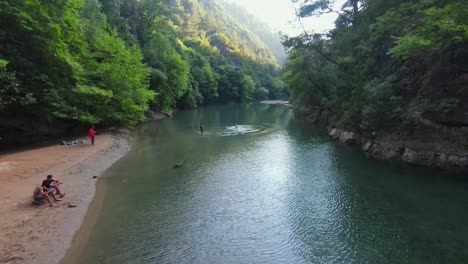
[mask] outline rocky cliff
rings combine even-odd
[[[447,169],[468,170],[468,150],[464,148],[458,148],[450,145],[446,145],[442,142],[434,141],[430,142],[412,139],[404,140],[396,138],[394,135],[376,136],[374,139],[361,137],[358,133],[337,128],[329,127],[329,134],[332,138],[346,144],[355,144],[360,145],[362,150],[368,155],[374,158],[381,159],[385,159],[400,160],[408,163],[427,166],[443,168]]]

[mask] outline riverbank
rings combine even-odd
[[[271,104],[278,105],[276,104],[283,105],[289,104],[289,101],[283,100],[263,100],[265,101],[260,101],[260,103],[265,104]]]
[[[313,125],[287,107],[262,105],[254,103],[217,105],[179,112],[176,118],[159,122],[147,122],[135,128],[132,134],[133,149],[129,154],[108,170],[98,182],[96,194],[84,220],[61,264],[140,263],[285,263],[374,262],[405,263],[409,259],[416,263],[461,263],[468,258],[466,243],[468,213],[465,209],[468,202],[468,182],[441,171],[367,159],[354,147],[338,146],[324,134],[325,128]],[[209,135],[201,137],[198,132],[198,120],[205,120],[207,132],[230,127],[234,123],[273,128],[246,136],[236,135],[218,137]],[[173,165],[186,159],[184,166],[174,169]],[[422,238],[428,243],[417,243]]]
[[[0,238],[0,263],[58,263],[70,245],[73,237],[80,226],[85,216],[89,205],[95,194],[97,178],[92,178],[102,174],[114,163],[127,154],[131,146],[129,132],[125,130],[117,130],[103,134],[97,135],[95,147],[90,146],[89,139],[83,144],[65,146],[59,145],[36,149],[0,156],[0,198],[2,202],[0,206],[0,225],[1,229]],[[47,205],[33,206],[31,202],[32,191],[48,174],[52,174],[63,183],[63,190],[67,194],[62,200],[56,203],[58,207],[52,208]],[[69,204],[76,205],[72,209]]]
[[[390,131],[380,131],[375,133],[374,138],[365,137],[354,131],[338,126],[333,126],[327,123],[328,129],[328,134],[332,139],[345,144],[358,145],[366,155],[375,159],[384,160],[396,160],[411,164],[428,167],[441,168],[450,171],[468,171],[468,151],[466,144],[460,144],[460,141],[468,134],[468,128],[462,127],[456,128],[439,125],[426,121],[424,126],[413,129],[411,135],[404,134]],[[329,113],[318,107],[304,106],[292,106],[296,109],[306,115],[308,119],[315,123],[324,118],[328,119]]]
[[[362,151],[372,158],[384,160],[398,160],[406,163],[430,167],[434,167],[443,168],[449,170],[464,171],[468,170],[468,150],[458,145],[451,144],[442,138],[438,138],[427,136],[428,139],[424,140],[409,137],[405,138],[389,135],[381,135],[373,139],[365,138],[357,133],[338,128],[330,128],[328,132],[332,138],[342,143],[359,145]]]

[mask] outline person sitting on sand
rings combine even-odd
[[[38,186],[34,189],[33,196],[34,202],[39,203],[43,203],[44,201],[44,200],[48,202],[51,208],[57,206],[51,203],[53,202],[50,201],[49,194],[53,197],[55,201],[60,201],[60,199],[56,199],[54,195],[50,192],[52,192],[52,190],[48,192],[44,191],[44,186]]]
[[[47,190],[51,190],[51,191],[55,190],[55,194],[60,195],[61,198],[65,196],[65,193],[61,192],[59,188],[59,185],[63,184],[60,181],[53,179],[53,175],[48,175],[46,180],[43,181],[42,184]]]

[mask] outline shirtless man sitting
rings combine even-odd
[[[51,208],[57,206],[53,204],[52,203],[50,200],[49,195],[53,197],[55,201],[60,201],[60,199],[57,199],[53,194],[53,190],[44,191],[44,186],[38,186],[34,189],[33,196],[34,202],[43,203],[44,201],[44,200],[48,202]]]
[[[60,181],[53,179],[53,175],[48,175],[46,181],[45,179],[42,183],[43,186],[49,190],[54,190],[56,191],[55,194],[60,195],[61,199],[64,195],[65,197],[65,193],[61,192],[59,188],[59,185],[63,184]]]

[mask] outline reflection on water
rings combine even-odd
[[[85,251],[81,252],[79,260],[70,260],[71,263],[463,263],[468,257],[468,211],[468,182],[432,170],[366,159],[358,150],[330,142],[322,130],[315,127],[301,117],[296,117],[291,110],[283,106],[249,104],[210,107],[178,113],[175,118],[145,124],[138,129],[137,141],[131,153],[109,171],[106,180],[108,188],[101,214]],[[199,135],[198,126],[201,121],[209,133],[204,136]],[[173,165],[185,161],[180,168],[174,169]]]

